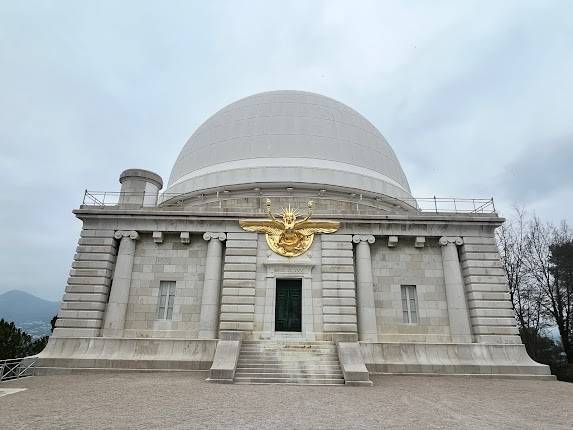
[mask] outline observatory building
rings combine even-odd
[[[345,105],[322,95],[296,91],[276,91],[253,95],[226,106],[198,128],[178,155],[163,193],[163,178],[147,170],[129,169],[120,174],[121,191],[102,193],[86,191],[82,206],[74,211],[83,226],[53,335],[39,360],[42,373],[85,371],[97,369],[207,371],[210,382],[258,383],[371,384],[369,374],[444,374],[549,378],[549,368],[530,360],[520,340],[493,232],[502,222],[490,199],[415,199],[395,153],[378,130],[360,114]]]

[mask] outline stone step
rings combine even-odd
[[[288,356],[295,357],[338,357],[338,354],[334,352],[297,352],[275,351],[262,351],[258,352],[252,351],[240,351],[240,354],[247,356],[259,356],[263,355],[267,356],[288,357]]]
[[[336,380],[343,379],[342,373],[334,373],[330,374],[326,373],[314,373],[310,374],[298,372],[294,373],[284,373],[286,372],[271,373],[241,372],[235,374],[235,379],[242,378],[262,378],[266,379],[273,378],[304,380],[311,379]]]
[[[277,357],[253,357],[249,358],[239,357],[239,364],[244,363],[275,363],[277,364],[284,363],[298,366],[303,365],[306,363],[314,365],[319,364],[332,364],[337,365],[339,360],[335,357],[329,359],[303,358],[292,358],[285,357],[281,358]]]
[[[300,352],[278,351],[262,351],[258,352],[254,351],[240,351],[240,354],[245,357],[258,356],[266,356],[289,357],[304,357],[308,356],[323,357],[337,357],[337,354],[334,352],[318,352],[314,351],[310,352]]]
[[[313,378],[300,378],[278,377],[265,378],[261,377],[235,377],[234,382],[238,384],[273,384],[286,383],[304,385],[342,385],[345,383],[344,378],[335,379]]]
[[[257,355],[264,355],[287,356],[315,356],[319,357],[326,356],[338,356],[337,352],[331,351],[308,351],[304,352],[300,351],[274,351],[270,350],[256,351],[242,351],[241,349],[240,354]]]
[[[300,351],[293,351],[271,350],[264,350],[258,351],[246,350],[240,350],[240,353],[248,356],[265,354],[265,355],[288,356],[324,356],[336,356],[338,355],[336,351],[308,351],[304,352]]]
[[[335,385],[344,384],[344,378],[340,366],[336,347],[332,342],[298,341],[248,341],[242,343],[237,367],[235,375],[234,382],[240,384],[285,384],[308,385]]]
[[[248,343],[242,342],[242,347],[261,348],[268,348],[291,349],[309,349],[320,348],[331,349],[335,348],[335,345],[329,342],[305,343],[294,342],[276,343],[272,342]]]
[[[326,344],[274,344],[268,343],[252,344],[248,344],[242,343],[242,347],[251,348],[267,348],[290,349],[320,349],[322,348],[327,349],[331,349],[335,348],[335,345],[330,343]]]
[[[299,344],[302,345],[315,345],[319,344],[326,345],[334,345],[333,341],[317,341],[298,339],[282,339],[280,340],[245,340],[241,342],[244,344],[269,344],[282,345],[280,346],[287,345]]]
[[[238,367],[235,372],[263,373],[286,372],[296,372],[319,373],[340,373],[341,375],[340,367],[332,365],[326,366],[313,366],[297,367],[295,368],[284,365],[277,365],[273,366],[248,366]]]
[[[240,350],[247,350],[258,351],[265,350],[288,351],[299,351],[303,352],[312,351],[336,351],[336,347],[317,346],[301,347],[291,347],[269,346],[264,345],[254,346],[249,345],[247,346],[243,345]]]
[[[315,360],[311,359],[303,360],[305,359],[293,360],[276,360],[260,358],[254,358],[244,359],[239,356],[238,366],[240,366],[248,363],[251,364],[272,364],[289,363],[291,364],[296,363],[302,365],[306,363],[310,363],[314,364],[319,363],[327,365],[339,366],[338,360],[333,359],[331,360]]]

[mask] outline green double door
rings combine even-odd
[[[302,279],[276,279],[276,286],[275,324],[275,331],[301,332],[302,308]]]

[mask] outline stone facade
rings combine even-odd
[[[386,242],[380,240],[372,246],[372,254],[373,274],[375,281],[375,303],[379,337],[380,341],[441,342],[450,342],[450,335],[447,305],[440,247],[437,238],[427,238],[424,247],[414,247],[414,237],[402,237],[396,247],[388,247]],[[403,323],[401,289],[405,285],[412,285],[416,286],[419,323],[415,324]]]
[[[181,214],[162,207],[134,209],[82,207],[75,212],[84,223],[54,335],[44,354],[44,366],[97,367],[109,362],[109,346],[128,339],[131,353],[117,363],[152,368],[160,365],[203,370],[215,359],[213,343],[223,332],[238,332],[244,340],[358,341],[370,372],[411,373],[461,373],[493,373],[544,374],[545,369],[527,361],[517,331],[492,232],[503,221],[495,215],[430,214],[385,214],[383,218],[345,219],[338,214],[330,217],[345,220],[338,233],[317,236],[307,254],[287,259],[269,250],[264,235],[240,231],[237,216],[223,215]],[[300,333],[283,333],[275,331],[276,279],[302,279],[302,328]],[[170,319],[158,317],[161,282],[176,282]],[[417,321],[404,321],[403,287],[415,286]],[[451,355],[455,345],[464,345],[466,358]],[[150,344],[157,354],[149,354]],[[444,364],[445,356],[452,363]]]
[[[267,354],[265,342],[280,352],[282,343],[299,342],[299,348],[321,350],[331,362],[334,348],[341,364],[328,362],[350,384],[369,385],[368,372],[547,376],[549,368],[530,361],[520,340],[494,238],[495,229],[505,221],[492,210],[442,211],[434,199],[435,212],[423,211],[410,193],[406,178],[392,150],[377,130],[356,112],[335,101],[307,93],[279,92],[250,97],[213,116],[190,140],[175,164],[166,194],[159,195],[163,179],[149,171],[131,168],[120,175],[121,191],[116,204],[108,205],[96,198],[73,212],[84,224],[54,332],[40,358],[45,372],[79,368],[119,368],[157,370],[211,370],[212,381],[232,382],[243,342],[249,342],[243,350],[251,359],[242,362],[257,366],[256,353]],[[238,222],[243,219],[267,217],[265,206],[267,197],[277,206],[305,207],[313,199],[316,217],[341,223],[336,233],[316,234],[309,250],[298,257],[284,257],[271,251],[263,234],[243,231]],[[256,150],[234,159],[245,138]],[[292,325],[277,325],[278,313],[287,311]],[[279,284],[292,286],[281,291],[289,299],[279,303]],[[242,368],[242,378],[250,381],[249,368]],[[313,381],[329,377],[319,371]]]
[[[162,243],[157,243],[153,240],[152,234],[142,234],[136,248],[124,332],[124,337],[154,337],[197,338],[199,333],[199,324],[201,309],[201,299],[204,282],[207,245],[200,235],[192,235],[189,243],[181,243],[179,234],[165,234]],[[160,281],[175,281],[176,285],[172,320],[159,320],[157,314]]]

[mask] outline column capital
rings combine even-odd
[[[128,237],[133,240],[137,240],[139,239],[139,235],[137,231],[131,230],[119,230],[114,233],[114,238],[119,240],[125,237]]]
[[[454,244],[459,246],[463,245],[464,241],[461,237],[452,237],[444,236],[439,239],[439,243],[441,246],[445,246],[449,244]]]
[[[221,241],[225,241],[226,239],[226,234],[222,232],[205,232],[203,235],[203,239],[207,241],[209,241],[212,239],[217,239]]]
[[[352,240],[355,243],[366,242],[370,244],[373,244],[375,241],[375,237],[372,235],[353,235]]]

